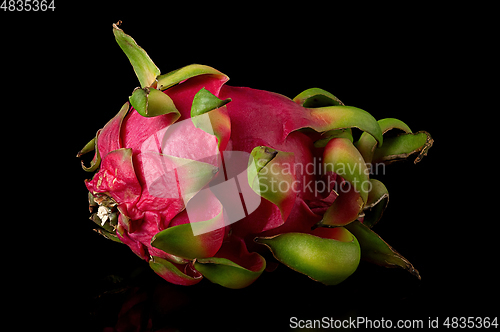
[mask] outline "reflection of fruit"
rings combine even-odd
[[[114,24],[115,38],[131,62],[141,86],[133,91],[128,101],[80,152],[78,156],[96,150],[90,166],[82,166],[87,171],[96,173],[86,183],[93,220],[99,225],[98,231],[107,238],[127,244],[138,256],[147,261],[155,272],[171,283],[186,285],[197,284],[203,277],[229,288],[246,287],[262,274],[266,266],[265,255],[271,251],[278,261],[325,284],[337,284],[355,272],[360,257],[384,266],[400,266],[419,276],[413,266],[370,229],[380,218],[388,202],[388,191],[380,181],[370,178],[374,165],[393,162],[417,153],[416,163],[426,154],[433,141],[427,132],[412,133],[406,124],[396,119],[375,120],[368,112],[344,104],[332,94],[317,88],[304,91],[293,100],[275,93],[247,88],[227,86],[228,77],[215,69],[202,65],[190,65],[163,75],[142,48]],[[382,136],[391,129],[400,130],[400,135],[387,138]],[[351,128],[357,128],[364,133],[354,142]]]

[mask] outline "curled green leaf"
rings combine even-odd
[[[371,228],[380,220],[384,211],[388,204],[389,200],[389,194],[387,189],[384,184],[380,181],[375,179],[370,179],[371,189],[368,196],[368,200],[364,208],[364,215],[363,224]]]
[[[153,256],[150,260],[149,264],[151,268],[156,273],[166,280],[175,284],[182,285],[186,286],[195,284],[202,280],[203,276],[197,272],[193,275],[189,275],[183,272],[186,265],[177,264],[162,258]]]
[[[222,211],[213,218],[205,221],[200,221],[196,223],[197,231],[202,234],[195,235],[191,223],[170,227],[156,234],[151,241],[152,246],[173,255],[187,259],[203,258],[213,256],[220,248],[224,234],[224,223]],[[203,233],[204,228],[209,231]]]
[[[251,156],[249,159],[249,166],[247,171],[248,181],[251,188],[259,194],[260,194],[260,184],[258,174],[273,158],[275,158],[279,151],[266,146],[256,146],[251,152]]]
[[[371,163],[372,161],[374,151],[377,146],[377,143],[373,136],[366,133],[363,133],[360,138],[355,144],[355,145],[360,152],[364,159],[367,163]],[[393,129],[398,129],[403,131],[406,133],[412,133],[411,129],[402,121],[394,118],[386,118],[377,121],[383,134]]]
[[[345,128],[347,129],[342,129],[332,130],[325,132],[322,134],[322,138],[314,142],[314,146],[317,148],[321,148],[326,146],[329,141],[335,138],[346,138],[353,142],[353,139],[352,132],[351,128]]]
[[[231,99],[222,100],[218,98],[209,91],[203,88],[194,96],[191,109],[191,119],[195,127],[217,137],[218,143],[218,147],[220,151],[223,151],[227,145],[231,134],[231,122],[225,106]]]
[[[304,274],[314,280],[319,281],[327,285],[335,285],[341,282],[351,275],[357,268],[360,258],[360,252],[359,243],[353,235],[346,231],[349,236],[345,241],[319,237],[314,235],[302,233],[288,233],[282,234],[272,237],[256,238],[255,241],[263,244],[270,248],[275,258],[292,269]]]
[[[304,91],[295,97],[293,101],[304,107],[311,108],[323,107],[330,106],[340,106],[344,105],[337,97],[330,93],[322,89],[318,88],[312,88]]]
[[[369,113],[359,108],[348,106],[329,106],[310,109],[311,123],[307,126],[319,132],[323,132],[332,130],[350,128],[357,128],[373,136],[378,143],[379,146],[382,146],[383,139],[382,132],[378,123]]]
[[[124,33],[118,26],[121,22],[117,24],[113,24],[113,33],[118,44],[128,58],[131,63],[142,88],[148,87],[154,85],[157,76],[160,75],[160,71],[145,51],[145,50],[140,47],[132,37]]]
[[[204,65],[196,64],[192,64],[170,72],[159,76],[157,85],[160,90],[165,90],[183,81],[193,77],[205,74],[209,74],[222,76],[229,79],[226,75],[215,69],[211,67]]]
[[[294,204],[296,197],[296,193],[292,190],[283,190],[283,188],[292,188],[296,180],[294,171],[290,169],[290,165],[293,165],[295,158],[293,153],[275,150],[269,147],[263,146],[257,146],[252,150],[249,163],[254,163],[255,167],[249,167],[248,174],[248,179],[250,187],[258,194],[262,197],[275,204],[280,210],[283,220],[286,220]]]
[[[379,125],[383,133],[384,134],[390,130],[394,129],[398,129],[403,131],[406,133],[410,133],[412,132],[410,128],[409,128],[407,124],[400,120],[395,118],[383,118],[385,119],[378,120]]]
[[[173,123],[180,117],[180,114],[176,108],[171,98],[166,94],[154,88],[145,88],[143,89],[137,88],[129,98],[131,104],[143,117],[153,117],[166,114],[171,114]]]
[[[325,212],[321,221],[315,227],[334,227],[343,226],[357,219],[363,207],[364,203],[359,193],[355,191],[352,186],[347,190],[343,189],[329,208]]]
[[[94,157],[89,167],[85,166],[84,162],[82,159],[81,163],[83,170],[87,172],[94,172],[99,166],[101,161],[101,157],[97,146],[97,141],[102,129],[99,129],[95,137],[88,143],[85,146],[77,155],[77,157],[80,157],[85,154],[91,151],[95,151]]]
[[[358,221],[354,221],[345,227],[358,239],[361,249],[361,257],[362,259],[375,264],[386,267],[400,267],[408,271],[419,279],[421,278],[419,273],[408,260],[401,255],[389,245],[378,235],[374,232],[366,225]]]
[[[367,202],[369,187],[369,171],[362,156],[349,139],[343,138],[334,138],[326,145],[323,156],[323,160],[325,173],[330,171],[334,172],[349,182],[360,195],[364,203]]]
[[[263,272],[266,267],[266,261],[261,255],[255,252],[249,253],[242,239],[235,239],[230,237],[225,242],[215,257],[197,259],[194,264],[195,269],[212,282],[216,283],[228,288],[237,289],[246,287],[253,283]]]
[[[212,282],[228,288],[237,289],[243,288],[248,286],[256,280],[262,273],[266,266],[264,258],[259,255],[262,259],[263,263],[261,264],[260,268],[253,271],[245,268],[227,259],[223,258],[214,257],[196,260],[194,266],[201,274]]]
[[[225,105],[231,101],[230,97],[229,99],[222,100],[218,98],[209,91],[203,88],[194,96],[191,109],[191,117],[195,117],[221,107]]]
[[[90,141],[78,152],[76,157],[79,158],[85,154],[87,153],[95,150],[95,145],[96,139],[95,137]]]
[[[387,138],[383,147],[377,147],[374,152],[373,157],[373,163],[383,162],[384,163],[392,163],[392,162],[404,159],[415,153],[419,153],[414,162],[416,165],[423,157],[427,155],[428,151],[432,146],[434,141],[428,132],[424,131],[420,131],[416,133],[403,134],[396,137]]]

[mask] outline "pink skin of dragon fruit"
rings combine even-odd
[[[307,90],[293,100],[272,92],[226,85],[228,77],[210,67],[194,65],[182,68],[193,72],[171,86],[161,87],[160,75],[149,88],[140,81],[146,96],[153,89],[167,95],[177,111],[146,117],[127,103],[96,135],[94,164],[100,167],[91,180],[86,181],[93,207],[99,205],[98,222],[104,224],[116,217],[113,227],[105,232],[110,237],[129,246],[134,253],[148,262],[155,272],[172,284],[193,285],[206,278],[225,287],[240,288],[248,286],[261,275],[266,266],[265,255],[271,253],[280,262],[325,284],[337,284],[355,271],[362,253],[364,259],[383,266],[400,266],[419,276],[412,265],[370,229],[380,217],[388,199],[387,189],[378,180],[370,179],[366,163],[380,162],[388,163],[420,151],[420,159],[433,142],[426,132],[413,133],[405,124],[395,119],[376,120],[364,111],[344,105],[333,95],[318,89]],[[218,194],[213,183],[224,180],[232,152],[245,152],[256,167],[256,175],[244,169],[248,181],[239,181],[240,197]],[[201,92],[225,102],[208,111],[213,133],[191,124],[192,112]],[[228,211],[233,204],[239,204],[252,195],[258,198],[259,205],[239,220],[228,221]],[[382,143],[382,134],[392,129],[404,131],[396,142]],[[357,143],[352,143],[351,127],[365,131]],[[189,124],[168,136],[168,128],[180,122]],[[194,225],[206,226],[206,231],[194,235]],[[349,171],[339,172],[338,166],[352,166]],[[299,245],[305,247],[299,253],[293,248]],[[321,254],[337,250],[338,255]],[[158,188],[151,184],[162,182]],[[163,188],[173,194],[162,193]],[[312,107],[319,100],[320,106]],[[192,161],[187,167],[185,160]]]

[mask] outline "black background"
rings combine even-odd
[[[273,7],[269,4],[187,5],[157,2],[122,4],[118,2],[69,4],[56,1],[56,11],[43,13],[1,12],[5,79],[4,94],[17,105],[7,111],[9,125],[20,119],[27,123],[29,144],[17,139],[8,147],[26,147],[20,151],[35,171],[23,176],[17,163],[10,165],[7,178],[16,180],[17,197],[37,197],[16,217],[16,225],[29,225],[33,239],[21,241],[26,252],[14,255],[12,274],[21,281],[18,298],[22,298],[21,313],[40,313],[39,325],[67,331],[98,331],[115,325],[122,304],[134,294],[144,295],[143,317],[153,317],[154,330],[165,326],[185,331],[214,329],[222,330],[289,331],[289,318],[307,319],[365,317],[372,319],[422,319],[426,327],[430,318],[443,320],[448,316],[496,316],[494,308],[498,294],[495,275],[498,250],[495,245],[494,199],[478,188],[485,173],[477,169],[485,158],[465,143],[476,138],[469,121],[460,117],[461,107],[473,105],[475,97],[465,85],[472,83],[467,76],[476,71],[477,61],[470,58],[468,51],[476,42],[461,16],[464,8],[385,7],[378,5],[346,10],[335,4]],[[421,282],[403,270],[382,268],[362,262],[356,272],[341,285],[326,287],[282,266],[272,273],[264,273],[252,286],[241,290],[227,290],[206,280],[192,287],[172,286],[158,277],[125,246],[108,241],[92,231],[83,180],[88,177],[74,156],[121,107],[138,83],[129,62],[114,40],[111,24],[123,20],[122,29],[136,40],[164,73],[195,62],[211,66],[230,76],[229,86],[245,86],[277,92],[292,98],[309,87],[319,87],[331,92],[346,104],[365,109],[376,118],[395,117],[405,121],[414,131],[425,130],[431,133],[436,143],[421,163],[404,162],[387,167],[387,174],[381,177],[391,195],[388,209],[374,230],[420,270]],[[22,233],[17,226],[12,234],[18,239]],[[476,155],[474,163],[463,155]]]

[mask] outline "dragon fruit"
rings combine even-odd
[[[386,267],[401,267],[420,278],[414,266],[371,230],[381,217],[389,199],[388,191],[382,182],[373,178],[379,167],[415,155],[415,164],[426,155],[434,140],[424,131],[413,133],[404,122],[392,118],[377,120],[364,110],[345,105],[331,93],[317,88],[309,89],[290,99],[277,93],[227,85],[228,76],[211,67],[195,64],[162,74],[143,49],[115,23],[113,29],[116,40],[130,61],[140,83],[119,111],[77,155],[95,151],[89,167],[82,161],[83,170],[96,173],[86,183],[92,220],[98,225],[97,231],[108,239],[125,244],[165,280],[178,285],[194,285],[204,278],[228,288],[242,288],[251,284],[266,270],[270,271],[281,263],[326,285],[334,285],[343,281],[356,270],[361,259]]]

